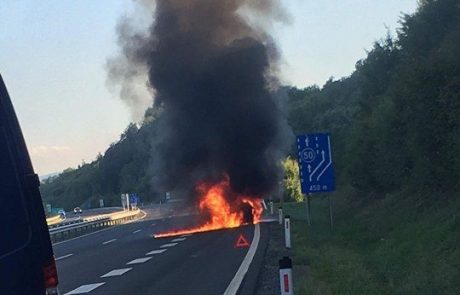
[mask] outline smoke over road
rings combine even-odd
[[[278,100],[274,97],[273,92],[277,85],[276,73],[279,56],[276,46],[265,29],[273,22],[285,22],[288,18],[276,0],[159,0],[154,2],[142,1],[140,6],[152,13],[151,23],[146,31],[134,30],[136,17],[122,20],[117,29],[122,52],[121,58],[109,62],[109,78],[118,83],[126,90],[124,100],[139,100],[138,96],[130,96],[128,90],[132,88],[132,82],[147,73],[150,95],[154,95],[153,106],[160,114],[157,119],[158,129],[152,144],[153,148],[151,162],[152,187],[161,191],[175,191],[192,192],[199,181],[214,183],[229,178],[231,193],[225,194],[231,199],[233,195],[262,196],[277,190],[281,174],[280,161],[289,143],[289,130]]]

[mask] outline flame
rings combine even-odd
[[[245,223],[245,218],[242,206],[247,203],[252,209],[253,224],[259,223],[263,210],[261,203],[261,198],[256,198],[243,195],[237,195],[234,202],[230,203],[226,198],[231,192],[228,176],[225,179],[215,184],[211,184],[202,182],[197,185],[196,190],[201,197],[198,203],[198,207],[200,214],[209,216],[208,221],[204,224],[196,227],[180,230],[170,231],[153,235],[156,238],[188,234],[215,230],[227,228],[233,228],[241,226]]]

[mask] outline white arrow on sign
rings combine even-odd
[[[325,152],[323,149],[321,152],[322,158],[321,162],[317,165],[313,171],[309,176],[310,182],[312,181],[312,177],[320,167],[325,161]]]
[[[324,168],[318,175],[317,177],[317,181],[319,181],[319,179],[324,173],[332,163],[331,150],[330,141],[330,137],[328,135],[328,146],[329,152],[328,150],[329,154],[328,152],[329,159],[328,163]]]

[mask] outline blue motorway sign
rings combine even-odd
[[[297,143],[298,155],[299,169],[302,193],[325,192],[335,190],[335,183],[334,168],[331,153],[332,155],[330,138],[330,134],[326,133],[317,133],[315,134],[297,135]]]

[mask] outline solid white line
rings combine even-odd
[[[151,257],[143,257],[145,258],[141,258],[135,259],[127,263],[128,265],[133,264],[138,264],[143,263],[153,258]]]
[[[186,237],[180,237],[182,238],[177,238],[172,240],[171,242],[178,242],[186,240]]]
[[[68,254],[57,258],[55,258],[55,262],[56,261],[67,258],[73,255],[74,254]]]
[[[243,280],[245,275],[247,272],[256,252],[260,238],[260,225],[256,223],[254,231],[254,236],[249,249],[244,259],[234,277],[228,286],[223,295],[234,295],[237,293],[240,286]]]
[[[104,282],[100,283],[99,283],[83,285],[69,292],[64,294],[64,295],[81,294],[88,293],[101,286],[106,283]]]
[[[137,233],[141,231],[141,229],[135,231],[133,231],[133,234]]]
[[[158,250],[154,250],[147,253],[144,255],[151,255],[160,254],[168,250],[166,249],[160,249]]]
[[[106,241],[101,244],[105,245],[111,243],[117,240],[118,239],[112,239],[107,241]]]
[[[174,246],[178,244],[179,243],[169,243],[165,244],[159,247],[162,248],[173,247]]]
[[[133,269],[131,268],[124,268],[122,269],[116,269],[109,272],[104,275],[101,276],[101,278],[117,276],[120,276]]]

